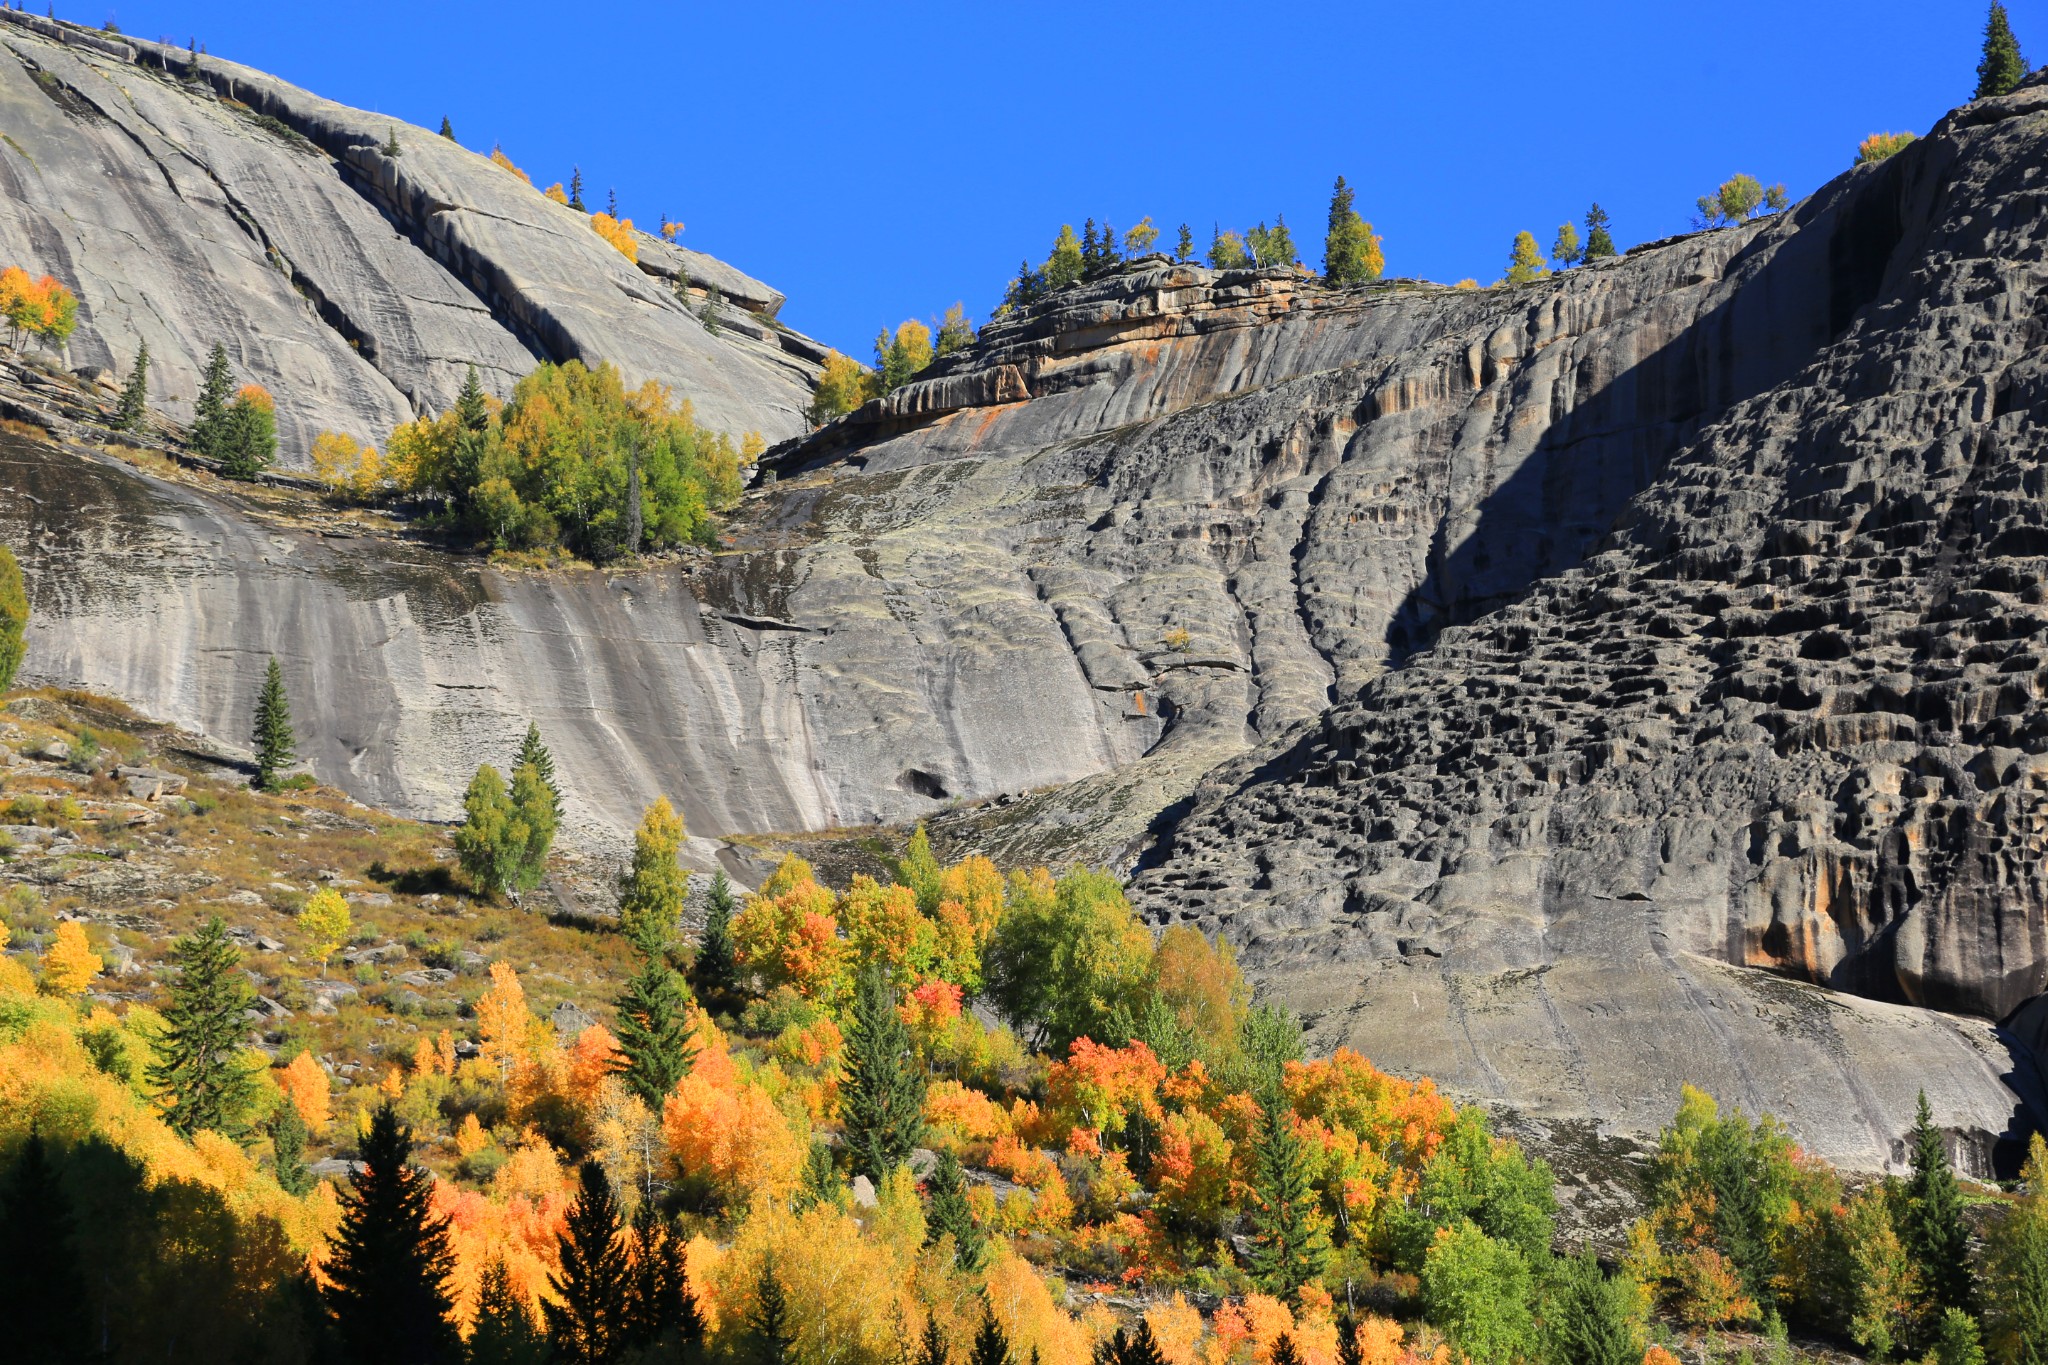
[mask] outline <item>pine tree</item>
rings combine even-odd
[[[4,1327],[9,1360],[24,1365],[71,1365],[94,1355],[88,1348],[89,1327],[84,1310],[87,1297],[73,1242],[73,1209],[41,1134],[32,1127],[0,1189],[0,1322]]]
[[[1548,1357],[1558,1365],[1639,1365],[1644,1352],[1633,1286],[1626,1280],[1605,1278],[1590,1248],[1585,1246],[1575,1258],[1560,1258],[1555,1264],[1555,1277],[1546,1297],[1542,1316],[1549,1347]]]
[[[650,943],[665,949],[679,922],[688,881],[676,859],[684,836],[684,824],[664,795],[646,809],[635,835],[634,853],[623,884],[618,914],[621,930],[637,943]]]
[[[487,428],[489,420],[489,409],[476,367],[473,363],[467,366],[465,377],[453,410],[461,427],[470,432],[481,432]]]
[[[629,1345],[644,1348],[662,1344],[675,1348],[689,1332],[684,1313],[696,1314],[694,1300],[688,1293],[682,1241],[661,1214],[654,1199],[644,1197],[632,1220],[632,1255],[627,1301],[625,1340]],[[695,1337],[701,1342],[701,1319],[696,1320]]]
[[[1917,1266],[1933,1314],[1950,1308],[1970,1311],[1975,1298],[1968,1255],[1968,1231],[1963,1219],[1961,1193],[1938,1130],[1933,1125],[1924,1089],[1919,1094],[1915,1125],[1912,1132],[1911,1177],[1904,1189],[1905,1199],[1898,1222],[1900,1238]]]
[[[545,863],[557,826],[554,795],[535,766],[528,764],[516,770],[511,790],[512,824],[511,836],[517,841],[517,857],[511,884],[519,892],[530,891],[539,885],[545,876]]]
[[[530,722],[513,766],[515,773],[521,768],[530,765],[535,768],[540,779],[550,794],[553,813],[558,822],[563,812],[560,792],[550,752],[543,742],[536,723]]]
[[[1143,1317],[1124,1339],[1116,1355],[1117,1365],[1167,1365],[1163,1352],[1149,1323]]]
[[[25,654],[25,630],[29,617],[29,604],[18,562],[9,547],[0,544],[0,692],[10,688]]]
[[[1575,224],[1566,222],[1559,226],[1552,250],[1552,259],[1560,269],[1569,268],[1578,264],[1584,256]]]
[[[1591,207],[1585,219],[1587,233],[1582,261],[1587,262],[1615,257],[1618,253],[1610,232],[1610,220],[1608,214],[1595,202]]]
[[[897,994],[879,963],[864,970],[858,983],[845,1054],[845,1079],[841,1093],[843,1128],[855,1173],[865,1174],[878,1186],[893,1169],[908,1158],[921,1132],[926,1079],[917,1071],[908,1031],[897,1011]]]
[[[432,1214],[433,1174],[410,1163],[413,1140],[388,1102],[377,1109],[359,1154],[363,1164],[349,1191],[341,1194],[342,1224],[323,1269],[329,1282],[324,1295],[343,1358],[355,1365],[453,1365],[463,1359],[448,1283],[455,1264],[446,1220]]]
[[[296,1105],[288,1099],[279,1106],[270,1123],[275,1173],[279,1186],[291,1195],[302,1196],[310,1192],[315,1182],[303,1159],[307,1133],[306,1125]]]
[[[452,141],[456,140],[456,136],[449,118],[445,113],[440,125],[439,135],[445,139]]]
[[[1121,260],[1119,245],[1120,239],[1111,222],[1106,217],[1099,241],[1098,267],[1106,268],[1117,263]]]
[[[979,1269],[986,1249],[986,1235],[975,1220],[967,1199],[961,1165],[956,1154],[944,1150],[928,1183],[926,1219],[926,1244],[930,1246],[948,1233],[954,1237],[956,1265],[971,1272]]]
[[[581,1165],[579,1196],[569,1205],[558,1241],[560,1272],[549,1277],[557,1301],[543,1305],[553,1359],[565,1365],[609,1365],[626,1344],[631,1282],[630,1266],[617,1201],[600,1162],[586,1161]]]
[[[1098,264],[1100,249],[1094,218],[1090,217],[1085,220],[1081,246],[1082,259],[1084,271],[1092,272]]]
[[[1377,280],[1385,268],[1379,240],[1354,208],[1355,193],[1340,174],[1336,181],[1329,210],[1324,267],[1324,280],[1330,287],[1343,287]]]
[[[967,1365],[1013,1365],[1007,1336],[994,1314],[992,1305],[984,1293],[982,1319],[969,1355]]]
[[[239,969],[240,953],[228,939],[224,921],[216,914],[196,933],[175,941],[172,951],[179,971],[170,988],[170,1002],[164,1013],[165,1026],[155,1045],[156,1060],[147,1067],[148,1082],[169,1101],[164,1113],[165,1122],[182,1137],[209,1130],[233,1136],[239,1133],[246,1112],[256,1095],[256,1079],[241,1062],[241,1047],[247,1028],[243,1012],[253,1005],[254,993]]]
[[[620,1070],[628,1087],[659,1115],[666,1098],[695,1062],[697,1044],[688,1022],[689,991],[670,965],[664,945],[635,943],[641,958],[641,970],[631,979],[618,1001],[617,1038],[623,1055]]]
[[[929,1314],[914,1359],[914,1365],[949,1365],[949,1354],[945,1338],[939,1327],[936,1314]]]
[[[1981,60],[1977,69],[1978,83],[1973,98],[1995,97],[2011,93],[2028,74],[2028,69],[2010,25],[2005,5],[1995,0],[1990,6],[1986,25]]]
[[[1364,1365],[1363,1351],[1358,1339],[1358,1321],[1348,1305],[1338,1318],[1338,1365]]]
[[[147,377],[150,361],[148,348],[145,341],[140,347],[129,379],[123,388],[119,401],[115,425],[117,430],[128,432],[140,431],[147,418]]]
[[[526,845],[524,828],[518,826],[515,808],[501,776],[488,765],[481,765],[467,788],[464,800],[465,820],[452,837],[460,865],[479,895],[492,898],[510,887],[518,876]]]
[[[1271,1347],[1268,1356],[1269,1365],[1302,1365],[1299,1352],[1290,1333],[1283,1332],[1276,1338]]]
[[[255,788],[268,791],[276,791],[280,774],[296,761],[294,732],[292,727],[289,701],[278,661],[272,656],[267,668],[265,681],[259,693],[252,742],[256,758]]]
[[[698,997],[709,1008],[730,1006],[738,995],[739,977],[730,927],[735,908],[731,887],[723,871],[714,872],[708,898],[707,917],[692,970],[692,980]]]
[[[746,1365],[789,1365],[793,1358],[794,1336],[787,1318],[787,1300],[772,1259],[767,1259],[762,1265],[755,1309],[748,1323],[748,1346],[752,1348],[742,1359]]]
[[[224,477],[251,481],[275,459],[276,433],[274,408],[268,395],[256,390],[239,394],[229,405],[222,423],[218,454]]]
[[[402,153],[402,149],[398,141],[395,125],[390,125],[387,141],[382,150],[384,156],[388,158],[398,158]]]
[[[580,172],[580,166],[572,167],[572,176],[569,189],[569,207],[579,212],[588,212],[582,197],[583,182]]]
[[[480,1281],[474,1325],[469,1344],[468,1365],[541,1365],[545,1359],[545,1341],[536,1325],[530,1307],[514,1289],[503,1258],[492,1257]]]
[[[189,432],[189,442],[192,449],[202,456],[218,459],[223,452],[227,436],[227,405],[233,380],[224,346],[217,342],[211,351],[194,411],[194,419]]]
[[[1175,254],[1176,262],[1187,263],[1194,259],[1194,241],[1189,225],[1184,223],[1179,226],[1178,238]]]
[[[797,1190],[792,1200],[793,1211],[800,1213],[821,1205],[838,1203],[845,1187],[839,1176],[834,1162],[832,1148],[823,1141],[813,1141],[807,1153]]]
[[[1274,1075],[1266,1084],[1255,1142],[1254,1198],[1251,1213],[1254,1248],[1250,1259],[1253,1278],[1268,1292],[1292,1304],[1303,1286],[1320,1275],[1330,1250],[1326,1226],[1318,1207],[1309,1155],[1294,1127],[1294,1115]]]

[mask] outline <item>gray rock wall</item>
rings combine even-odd
[[[654,378],[694,401],[699,419],[734,434],[757,430],[773,441],[799,432],[815,369],[808,342],[785,347],[775,329],[751,323],[711,335],[664,280],[634,267],[574,214],[481,156],[419,128],[336,104],[239,65],[131,39],[117,43],[13,10],[0,17],[0,261],[55,275],[77,291],[82,308],[67,360],[126,373],[143,341],[151,348],[153,404],[184,420],[212,344],[224,343],[241,379],[261,383],[278,398],[282,462],[303,466],[313,433],[332,428],[381,445],[394,424],[450,405],[470,362],[499,395],[540,359],[614,362],[634,384]],[[671,253],[683,274],[706,276],[742,302],[772,312],[781,295],[707,256]],[[403,154],[382,154],[394,132]]]

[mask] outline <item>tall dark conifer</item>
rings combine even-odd
[[[1934,1127],[1924,1090],[1919,1093],[1915,1125],[1912,1132],[1911,1177],[1904,1189],[1905,1200],[1898,1219],[1901,1239],[1916,1264],[1929,1301],[1930,1318],[1938,1320],[1944,1309],[1970,1310],[1975,1299],[1968,1253],[1968,1231],[1964,1222],[1962,1196],[1939,1131]]]
[[[135,364],[120,396],[115,426],[121,431],[132,432],[140,430],[147,419],[147,378],[150,362],[146,341],[140,346]]]
[[[630,1261],[616,1197],[601,1164],[587,1160],[580,1169],[580,1192],[567,1211],[563,1231],[557,1236],[561,1271],[549,1279],[557,1301],[544,1305],[547,1333],[554,1360],[562,1365],[610,1365],[627,1345],[632,1282]]]
[[[1252,1213],[1253,1243],[1251,1266],[1254,1279],[1268,1292],[1292,1304],[1303,1286],[1320,1274],[1330,1252],[1329,1241],[1312,1183],[1313,1173],[1305,1146],[1294,1128],[1294,1115],[1276,1079],[1266,1087],[1256,1134],[1254,1194]]]
[[[1980,64],[1977,70],[1978,82],[1974,98],[1983,98],[2007,94],[2016,88],[2029,72],[2011,28],[2005,5],[1994,0],[1989,9]]]
[[[658,1115],[667,1096],[690,1070],[698,1049],[688,1021],[689,993],[681,977],[669,965],[665,944],[635,944],[641,960],[641,970],[630,980],[617,1005],[617,1036],[623,1058],[618,1067],[628,1087]]]
[[[914,1365],[949,1365],[949,1354],[945,1337],[939,1327],[936,1314],[930,1314],[927,1318],[917,1349],[913,1358]]]
[[[921,1133],[926,1083],[915,1062],[908,1031],[897,1011],[896,991],[879,965],[864,970],[856,989],[853,1018],[846,1045],[846,1077],[842,1093],[842,1124],[855,1173],[867,1175],[877,1186],[896,1166],[907,1160]]]
[[[786,1295],[772,1259],[764,1262],[760,1275],[756,1306],[749,1320],[744,1365],[789,1365],[793,1358],[794,1336],[788,1320]]]
[[[432,1213],[433,1175],[409,1163],[413,1140],[388,1102],[376,1111],[360,1152],[363,1167],[340,1199],[343,1219],[325,1269],[329,1281],[325,1297],[342,1358],[349,1365],[453,1365],[463,1359],[447,1282],[455,1266],[446,1221]]]
[[[572,167],[572,175],[569,190],[569,207],[579,212],[587,212],[587,208],[582,198],[583,181],[580,171],[580,166]]]
[[[1164,1355],[1148,1322],[1141,1317],[1136,1325],[1123,1339],[1123,1344],[1117,1356],[1117,1365],[1167,1365]]]
[[[530,1306],[513,1287],[503,1258],[495,1257],[488,1263],[480,1284],[474,1325],[469,1344],[468,1365],[542,1365],[546,1358],[545,1341],[537,1327]]]
[[[537,724],[530,722],[511,770],[516,773],[523,766],[532,765],[551,795],[554,814],[558,822],[563,812],[560,793],[551,754],[543,742]]]
[[[177,974],[170,986],[170,1002],[164,1013],[165,1027],[155,1046],[156,1059],[147,1067],[147,1080],[169,1103],[163,1118],[173,1130],[186,1138],[204,1129],[237,1136],[256,1093],[256,1082],[240,1056],[247,1027],[243,1012],[253,1005],[254,993],[239,969],[240,952],[228,939],[224,921],[216,914],[196,933],[177,940],[172,947]]]
[[[1589,210],[1585,220],[1587,231],[1582,258],[1585,262],[1615,257],[1618,253],[1610,231],[1611,221],[1605,210],[1595,202]]]
[[[697,1313],[693,1298],[688,1291],[681,1240],[650,1197],[643,1199],[633,1218],[632,1252],[625,1335],[628,1344],[642,1349],[664,1344],[674,1350],[688,1333],[685,1317]],[[702,1326],[700,1318],[694,1325],[694,1337],[701,1344]]]
[[[232,376],[224,346],[217,342],[212,348],[194,409],[194,419],[189,432],[189,441],[193,450],[202,455],[217,458],[224,452],[228,433],[227,409],[232,385]]]
[[[708,896],[707,918],[691,973],[698,998],[710,1009],[729,1009],[735,1004],[738,993],[739,977],[730,926],[736,907],[730,884],[721,870],[715,872]]]
[[[443,138],[451,141],[455,141],[455,134],[449,117],[444,115],[440,125],[439,134]]]
[[[23,1365],[68,1365],[88,1358],[88,1325],[85,1313],[86,1289],[73,1244],[73,1210],[42,1136],[32,1130],[0,1188],[0,1331],[5,1331],[6,1357]]]
[[[969,1271],[979,1270],[986,1246],[986,1235],[975,1220],[966,1198],[962,1169],[957,1156],[950,1151],[943,1151],[928,1184],[927,1225],[927,1245],[948,1234],[954,1237],[956,1264]]]
[[[1014,1365],[1007,1335],[993,1313],[992,1305],[984,1293],[983,1302],[983,1315],[968,1357],[968,1365]]]
[[[252,739],[257,769],[254,785],[261,790],[276,790],[281,772],[295,762],[295,737],[291,721],[290,705],[279,663],[273,656],[269,662],[264,683],[259,693]]]

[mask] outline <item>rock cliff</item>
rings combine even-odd
[[[654,378],[693,398],[701,421],[731,432],[759,431],[772,441],[797,432],[822,349],[770,321],[782,296],[720,261],[643,236],[639,268],[590,230],[585,216],[548,201],[513,173],[424,129],[333,103],[238,64],[134,39],[111,37],[13,10],[0,10],[0,261],[59,276],[80,295],[80,325],[69,346],[70,364],[127,373],[142,342],[150,347],[153,404],[184,419],[212,344],[224,343],[240,377],[266,385],[278,399],[282,462],[302,465],[313,433],[330,428],[381,444],[394,424],[450,405],[470,362],[500,395],[540,359],[611,360],[634,382]],[[690,309],[711,288],[730,301],[714,335]]]
[[[118,692],[164,718],[239,740],[265,659],[286,660],[316,769],[366,800],[445,818],[475,762],[506,753],[529,717],[549,732],[580,833],[614,841],[650,795],[668,790],[700,836],[925,818],[1002,858],[1094,859],[1132,868],[1147,912],[1230,933],[1261,982],[1308,1011],[1318,1036],[1530,1116],[1654,1131],[1686,1078],[1787,1118],[1810,1148],[1858,1166],[1889,1160],[1923,1084],[1943,1121],[1990,1144],[2024,1103],[2047,1113],[2023,1011],[2003,1033],[1991,1024],[2042,990],[2040,626],[2048,559],[2040,486],[2047,88],[1967,107],[1894,160],[1851,171],[1782,216],[1671,241],[1521,288],[1460,291],[1405,281],[1331,292],[1292,271],[1216,273],[1152,258],[988,326],[977,345],[857,413],[777,448],[719,552],[621,574],[518,575],[385,538],[337,539],[216,494],[24,441],[1,445],[0,538],[30,548],[33,675]]]

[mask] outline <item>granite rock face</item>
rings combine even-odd
[[[614,362],[633,383],[654,378],[693,400],[700,420],[730,432],[758,431],[772,441],[801,431],[818,348],[743,311],[773,313],[782,296],[722,262],[649,239],[640,269],[591,231],[583,215],[553,203],[489,160],[425,130],[333,103],[231,62],[2,10],[0,28],[0,260],[58,276],[80,295],[80,320],[67,363],[127,373],[142,342],[150,345],[152,405],[186,419],[211,345],[224,343],[241,379],[264,384],[278,399],[281,463],[303,466],[313,433],[330,428],[381,444],[394,424],[450,405],[471,362],[500,396],[540,359]],[[708,331],[687,298],[689,284],[721,289],[736,325]],[[395,134],[401,155],[383,154]]]
[[[1230,933],[1260,982],[1309,1012],[1318,1037],[1529,1115],[1654,1132],[1685,1079],[1785,1117],[1812,1150],[1862,1167],[1891,1161],[1923,1084],[1943,1122],[1990,1144],[2022,1103],[2047,1111],[2025,1028],[1990,1024],[2042,990],[2037,626],[2048,597],[2040,437],[2048,89],[1969,106],[1894,160],[1849,172],[1783,216],[1652,246],[1524,288],[1460,291],[1405,281],[1332,292],[1289,270],[1217,273],[1151,258],[985,327],[980,342],[861,411],[774,450],[719,552],[625,573],[527,576],[381,539],[338,541],[268,521],[236,503],[44,446],[0,444],[0,539],[26,547],[34,610],[28,674],[116,691],[163,718],[239,741],[267,657],[285,660],[315,771],[369,801],[446,819],[476,762],[507,755],[530,717],[549,735],[579,837],[614,846],[652,794],[669,792],[699,836],[925,819],[1007,861],[1088,859],[1138,871],[1134,895],[1151,915]],[[727,293],[676,256],[650,253],[648,279]]]

